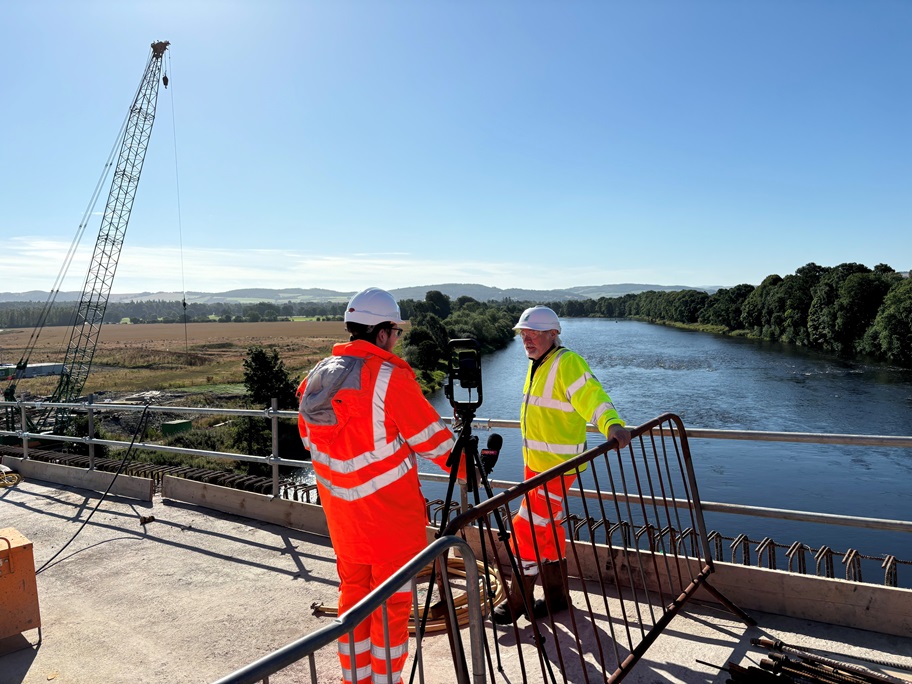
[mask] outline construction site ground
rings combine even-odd
[[[29,631],[0,641],[0,684],[210,683],[326,624],[331,618],[313,613],[313,604],[335,605],[338,596],[333,550],[324,537],[157,497],[151,502],[108,496],[85,527],[81,527],[98,502],[100,493],[37,481],[28,481],[0,490],[0,528],[12,527],[33,542],[42,629]],[[767,652],[751,645],[751,637],[767,636],[806,648],[822,649],[842,656],[867,655],[912,667],[912,639],[753,612],[759,626],[750,629],[729,614],[710,605],[688,604],[624,681],[638,683],[722,684],[730,675],[719,668],[730,662],[754,666]],[[424,640],[425,681],[434,684],[455,681],[447,636],[440,632]],[[335,647],[321,650],[315,659],[320,682],[340,681]],[[309,665],[304,661],[270,678],[270,684],[310,681]],[[556,682],[602,681],[602,672],[562,672],[553,664]],[[515,684],[523,680],[518,662],[505,659],[495,680]],[[513,631],[502,631],[497,639],[506,646],[514,644]],[[912,682],[912,673],[895,672],[893,676]],[[528,622],[523,621],[523,639],[531,633]],[[559,619],[562,630],[570,623]]]

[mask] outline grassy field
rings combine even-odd
[[[289,321],[252,323],[209,323],[171,324],[105,325],[101,330],[92,368],[83,393],[115,392],[120,393],[153,390],[243,392],[243,362],[250,346],[258,345],[268,349],[276,349],[291,377],[301,377],[321,358],[328,354],[333,344],[349,339],[343,323],[336,321]],[[70,332],[68,327],[47,327],[41,333],[30,359],[31,363],[63,361]],[[32,335],[32,329],[0,329],[0,363],[17,363]],[[38,396],[50,394],[57,385],[57,377],[23,379],[18,384],[17,397],[26,392]]]

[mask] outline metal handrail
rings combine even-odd
[[[875,446],[912,448],[912,436],[895,436],[855,434],[790,432],[774,431],[732,430],[694,428],[687,427],[688,439],[712,439],[823,444],[835,444],[855,446]],[[520,429],[520,421],[483,418],[475,418],[472,422],[472,430],[488,430],[496,428]],[[587,431],[591,433],[602,434],[596,426],[587,423]],[[444,416],[443,421],[448,424],[452,424],[453,418]]]
[[[688,428],[687,436],[691,439],[748,440],[753,441],[912,448],[912,437],[873,435],[844,435],[829,433],[798,433]],[[275,425],[277,418],[297,419],[297,411],[269,409],[236,409],[133,404],[79,402],[57,403],[38,401],[0,401],[0,407],[12,407],[24,412],[24,408],[64,408],[85,410],[90,413],[100,411],[156,412],[203,415],[221,415],[235,417],[256,417],[269,420],[273,423],[273,444],[276,440]],[[703,511],[746,516],[827,524],[866,529],[912,533],[912,521],[906,521],[752,506],[720,502],[702,501]],[[139,449],[231,460],[262,463],[269,466],[301,467],[300,460],[284,459],[274,455],[261,456],[175,447],[148,442],[135,442],[132,448]],[[31,433],[23,429],[16,431],[0,430],[0,436],[12,436],[22,440],[24,453],[27,458],[29,440],[33,438],[90,445],[103,445],[118,448],[128,448],[131,442],[93,438]],[[520,421],[482,418],[472,420],[472,429],[520,429]],[[420,480],[446,484],[448,476],[431,473],[419,473]],[[516,486],[517,482],[506,480],[490,480],[491,488],[503,490]],[[589,424],[589,432],[599,433],[597,428]],[[273,496],[279,495],[277,482],[274,486]],[[597,496],[593,491],[582,493],[588,497]],[[443,417],[445,423],[452,424],[453,418]],[[579,492],[573,491],[572,496],[582,496]]]

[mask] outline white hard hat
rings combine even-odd
[[[518,322],[513,329],[516,330],[526,329],[540,331],[556,330],[559,334],[561,331],[561,326],[557,315],[553,310],[548,307],[539,305],[525,310],[521,315]]]
[[[344,322],[353,322],[372,326],[387,322],[398,324],[403,322],[397,302],[389,292],[378,288],[371,287],[356,293],[349,302],[344,317]]]

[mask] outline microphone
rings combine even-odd
[[[503,440],[502,436],[496,433],[492,433],[488,438],[486,448],[481,451],[481,462],[485,474],[490,474],[493,469],[503,445]]]

